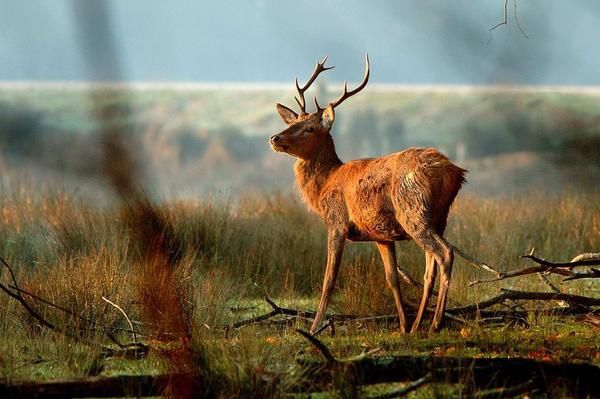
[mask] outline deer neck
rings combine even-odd
[[[343,164],[337,155],[332,137],[328,137],[325,143],[320,148],[316,156],[309,159],[298,159],[295,165],[295,171],[296,181],[303,198],[312,210],[320,215],[319,199],[332,173]]]

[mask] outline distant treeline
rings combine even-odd
[[[522,152],[547,154],[555,164],[578,162],[600,168],[600,96],[565,93],[509,92],[439,93],[382,91],[358,97],[338,112],[333,132],[341,159],[379,156],[413,146],[436,146],[459,162],[498,155]],[[175,176],[202,184],[207,181],[233,186],[250,182],[254,185],[277,186],[279,177],[289,176],[282,155],[273,155],[266,139],[284,126],[274,111],[274,102],[285,100],[287,94],[267,90],[257,93],[220,91],[176,92],[138,91],[117,96],[105,95],[107,107],[119,100],[129,111],[120,121],[110,121],[123,127],[128,141],[149,171],[159,177]],[[39,90],[29,92],[4,90],[0,95],[0,160],[14,166],[33,164],[55,172],[84,176],[99,176],[102,155],[94,121],[85,103],[86,93],[81,90]],[[319,86],[320,96],[328,97],[327,87]]]

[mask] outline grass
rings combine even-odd
[[[268,310],[260,297],[268,295],[284,306],[315,309],[325,261],[325,231],[318,219],[306,211],[293,194],[251,195],[231,202],[166,201],[158,210],[181,244],[178,277],[193,315],[194,336],[202,342],[199,350],[218,379],[231,382],[226,396],[276,396],[297,377],[290,371],[297,353],[318,356],[292,328],[306,325],[282,327],[256,326],[244,328],[224,340],[222,325]],[[153,276],[144,275],[135,239],[120,210],[110,206],[98,206],[68,193],[14,186],[0,197],[0,254],[15,267],[21,287],[106,326],[128,328],[122,314],[102,300],[103,296],[120,305],[133,320],[146,321],[137,286]],[[540,256],[555,260],[567,260],[578,253],[600,250],[600,194],[594,193],[550,197],[534,194],[517,198],[482,199],[468,196],[460,197],[451,213],[447,236],[452,243],[502,270],[519,266],[518,255],[526,254],[534,244]],[[600,362],[600,340],[594,328],[570,319],[533,315],[529,327],[483,326],[475,320],[461,329],[448,329],[430,336],[396,334],[395,325],[339,325],[336,338],[322,337],[338,358],[350,357],[369,349],[382,348],[378,354],[423,354],[479,356],[521,356],[556,360]],[[0,378],[5,379],[48,379],[100,373],[104,375],[156,373],[169,369],[168,361],[158,351],[143,360],[108,359],[98,368],[99,346],[86,346],[43,328],[6,295],[0,296]],[[385,281],[381,261],[372,244],[348,244],[331,312],[359,314],[386,314],[395,311]],[[467,282],[485,275],[458,259],[455,265],[450,290],[451,303],[466,304],[494,295],[500,287],[544,291],[545,287],[533,276],[468,288]],[[412,242],[398,243],[399,264],[420,279],[425,256]],[[49,320],[74,331],[83,323],[47,308],[38,307]],[[563,284],[565,291],[592,296],[600,295],[597,283],[579,281]],[[146,340],[161,348],[170,344],[152,335],[153,326],[145,324]],[[86,338],[96,343],[106,342],[99,332],[85,331]],[[406,300],[416,303],[421,292],[407,287]],[[9,280],[5,271],[0,276],[4,284]],[[125,332],[119,336],[126,342],[130,338]]]

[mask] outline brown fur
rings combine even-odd
[[[443,315],[453,260],[453,250],[443,237],[450,207],[465,180],[465,170],[451,163],[447,157],[432,148],[412,148],[380,158],[360,159],[344,163],[338,158],[330,131],[335,117],[332,105],[310,114],[304,113],[298,114],[279,103],[276,108],[289,127],[271,138],[270,142],[275,151],[287,153],[297,158],[295,169],[296,181],[303,198],[311,210],[315,212],[324,220],[328,230],[328,258],[320,304],[310,332],[315,332],[324,317],[338,273],[345,240],[356,241],[375,241],[383,259],[388,284],[393,293],[400,320],[401,332],[407,330],[396,264],[394,241],[414,239],[424,250],[426,255],[425,283],[422,301],[411,331],[417,330],[430,297],[437,272],[436,265],[440,268],[441,276],[439,293],[432,329],[439,329]]]

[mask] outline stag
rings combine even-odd
[[[314,97],[316,111],[306,112],[305,92],[322,72],[334,68],[325,66],[327,57],[317,64],[306,84],[301,88],[296,78],[297,102],[300,108],[300,114],[281,104],[276,104],[277,111],[288,127],[270,138],[270,144],[275,151],[289,154],[297,159],[294,167],[296,183],[307,206],[320,216],[327,226],[327,263],[318,310],[310,330],[314,334],[322,322],[332,295],[339,270],[345,241],[375,241],[383,261],[387,283],[392,292],[402,333],[406,332],[406,318],[401,294],[399,272],[396,262],[395,241],[413,240],[425,251],[425,272],[422,298],[410,332],[417,332],[431,296],[439,267],[440,281],[431,331],[439,330],[445,309],[454,256],[453,247],[443,237],[449,210],[465,179],[466,170],[451,163],[447,157],[432,148],[411,148],[379,158],[359,159],[343,163],[336,153],[331,131],[335,118],[334,110],[346,100],[366,87],[370,73],[369,57],[367,53],[364,77],[359,86],[349,92],[346,82],[341,96],[322,108]]]

